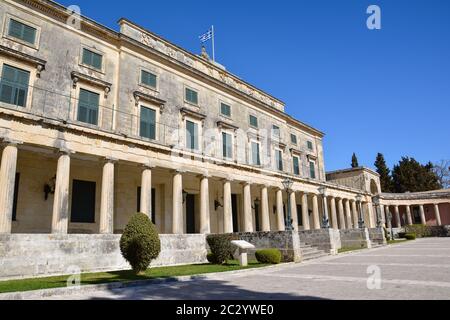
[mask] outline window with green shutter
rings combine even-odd
[[[291,143],[295,145],[297,145],[297,136],[295,134],[291,134]]]
[[[155,140],[156,136],[156,111],[152,109],[141,106],[140,127],[140,136],[146,138],[153,140]]]
[[[96,189],[96,182],[85,181],[77,180],[73,180],[72,189],[71,221],[73,223],[95,223],[95,211]]]
[[[185,98],[187,102],[197,105],[198,103],[198,93],[192,89],[186,88],[185,93]]]
[[[252,155],[252,165],[260,166],[261,165],[260,156],[260,147],[259,143],[253,142],[251,143]]]
[[[283,171],[283,166],[282,151],[280,150],[275,150],[275,159],[277,168],[279,171]]]
[[[295,175],[300,175],[300,165],[299,158],[296,156],[294,156],[293,159],[293,170]]]
[[[30,44],[34,45],[36,41],[36,35],[37,31],[36,29],[16,20],[10,18],[9,22],[8,35],[17,39],[19,39]]]
[[[85,65],[90,66],[96,69],[101,70],[102,68],[102,55],[99,54],[85,48],[83,48],[83,52],[82,63]]]
[[[272,127],[272,135],[277,138],[280,138],[281,134],[280,132],[280,128],[278,126],[274,125]]]
[[[233,158],[232,157],[232,138],[231,134],[230,134],[223,132],[222,135],[223,154],[223,157],[229,159]]]
[[[30,75],[31,74],[27,71],[20,69],[4,64],[2,71],[2,76],[0,82],[0,101],[10,104],[22,107],[25,107],[26,105]]]
[[[251,126],[255,128],[258,128],[258,118],[255,116],[251,115],[249,116],[249,120],[250,126]]]
[[[157,76],[149,72],[142,70],[141,73],[141,83],[145,85],[156,89],[157,85]]]
[[[188,120],[186,120],[186,147],[189,149],[193,150],[197,150],[199,149],[198,144],[198,124],[195,123]]]
[[[312,141],[307,141],[307,147],[309,150],[313,150],[313,145]]]
[[[79,103],[78,108],[78,118],[77,116],[78,121],[94,125],[98,125],[98,121],[99,103],[100,95],[98,94],[84,89],[80,89]]]
[[[221,114],[227,117],[230,117],[231,115],[231,106],[227,105],[228,104],[221,103]]]
[[[314,162],[310,162],[310,178],[315,179],[316,177],[315,167],[315,163]]]

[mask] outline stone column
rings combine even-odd
[[[442,225],[441,220],[439,208],[439,205],[438,204],[434,204],[434,209],[436,220],[436,224],[437,226],[441,226]]]
[[[268,190],[267,186],[263,186],[261,190],[261,230],[264,232],[269,232],[270,230],[270,224],[269,209],[268,194]]]
[[[291,192],[289,196],[290,196],[290,201],[291,213],[293,229],[294,231],[298,231],[298,220],[297,209],[296,198],[296,194],[295,192]]]
[[[279,189],[276,191],[276,195],[277,219],[277,230],[280,231],[285,231],[285,226],[283,204],[283,194],[281,189]]]
[[[101,194],[100,217],[100,234],[111,234],[115,231],[113,230],[114,220],[114,172],[115,164],[116,160],[112,159],[106,159],[106,162],[103,167],[102,182]]]
[[[424,225],[426,225],[426,220],[424,208],[424,205],[419,205],[420,214],[421,222]]]
[[[384,205],[379,204],[378,206],[380,217],[378,218],[382,221],[381,222],[382,227],[386,227],[386,222],[384,209]]]
[[[350,205],[350,200],[346,199],[345,200],[345,207],[347,228],[350,229],[354,228],[354,226],[352,226],[352,219]]]
[[[233,224],[232,207],[231,186],[231,181],[227,180],[225,181],[224,182],[223,188],[224,196],[223,194],[224,202],[223,210],[224,216],[224,233],[233,233]]]
[[[14,195],[16,173],[18,152],[17,143],[8,141],[2,153],[0,172],[0,234],[10,234],[12,226],[12,219]]]
[[[376,225],[374,218],[373,206],[372,202],[366,202],[365,205],[367,207],[366,211],[367,209],[368,220],[366,226],[369,228],[374,228]]]
[[[67,234],[68,229],[69,209],[69,195],[70,173],[70,152],[66,150],[61,150],[59,156],[57,164],[57,169],[55,189],[53,206],[52,219],[52,234]]]
[[[309,209],[308,211],[308,195],[307,193],[303,193],[302,196],[302,222],[304,230],[310,230]]]
[[[396,226],[397,228],[401,228],[402,227],[401,223],[401,219],[399,211],[399,206],[397,205],[395,206],[394,206],[396,222]]]
[[[173,178],[173,182],[172,189],[173,187],[172,198],[172,234],[184,234],[183,221],[183,192],[182,171],[175,171]]]
[[[150,166],[144,166],[141,177],[141,184],[140,207],[140,212],[145,214],[149,216],[150,219],[152,219],[152,215],[153,213],[151,212],[152,208],[152,167]]]
[[[412,225],[413,223],[411,212],[411,208],[408,204],[406,207],[406,211],[407,223],[408,225]]]
[[[252,209],[252,204],[251,189],[251,185],[248,183],[244,183],[243,189],[244,215],[244,232],[253,232],[253,228]]]
[[[359,219],[358,215],[357,202],[354,200],[352,200],[352,210],[353,224],[355,229],[358,229],[359,227]]]
[[[317,229],[321,229],[320,222],[319,211],[318,200],[318,196],[315,194],[312,195],[313,211],[313,219],[314,229],[319,230]]]
[[[338,224],[338,222],[336,210],[336,201],[334,197],[330,197],[331,222],[331,227],[336,230],[338,230],[339,229]]]
[[[387,228],[390,229],[391,229],[392,225],[392,220],[389,219],[390,211],[389,205],[388,207],[386,204],[385,209],[385,211],[387,224]]]
[[[209,181],[208,176],[205,175],[200,178],[200,234],[210,234],[210,210],[209,187]]]
[[[322,196],[323,200],[323,218],[322,227],[325,228],[329,228],[330,224],[329,218],[328,207],[328,203],[327,196],[325,195]],[[325,225],[324,221],[327,221],[327,225]]]
[[[343,205],[343,200],[344,199],[340,198],[338,200],[338,206],[339,224],[339,229],[344,230],[346,229],[345,220],[344,210]]]

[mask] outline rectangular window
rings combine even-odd
[[[141,106],[140,125],[140,136],[146,138],[153,140],[157,139],[156,138],[156,111],[152,109]]]
[[[73,180],[72,191],[71,219],[71,223],[95,223],[95,208],[96,186],[95,182],[84,181],[78,180]]]
[[[10,104],[22,107],[26,107],[30,74],[29,72],[24,70],[20,69],[4,64],[2,71],[2,75],[0,83],[0,101]]]
[[[280,138],[281,134],[280,132],[280,128],[278,126],[274,125],[272,127],[272,135],[275,137]]]
[[[313,150],[313,145],[312,141],[307,141],[307,147],[309,150]]]
[[[228,104],[221,103],[221,114],[228,117],[231,117],[231,106],[227,105]]]
[[[311,161],[310,164],[310,178],[315,179],[316,179],[315,164],[315,163]]]
[[[258,118],[252,115],[249,116],[249,120],[250,126],[251,126],[255,128],[258,128]]]
[[[291,134],[291,143],[295,145],[297,145],[297,136],[295,134]]]
[[[295,156],[293,158],[293,171],[295,175],[300,175],[300,164],[299,157]]]
[[[98,125],[98,121],[99,103],[100,95],[96,93],[84,89],[80,89],[79,103],[78,108],[78,121],[94,125]]]
[[[157,85],[157,76],[149,72],[142,70],[141,73],[141,83],[148,86],[156,89]]]
[[[251,143],[252,157],[252,165],[260,166],[261,165],[260,156],[260,147],[259,143],[253,142]]]
[[[198,103],[198,93],[192,89],[186,88],[185,94],[185,98],[187,102],[197,105]]]
[[[283,171],[283,166],[282,151],[280,150],[275,150],[275,158],[276,166],[279,171]]]
[[[36,35],[37,31],[36,29],[18,21],[10,18],[9,25],[8,35],[17,39],[19,39],[30,44],[34,45],[36,41]]]
[[[195,123],[188,120],[186,120],[186,147],[189,149],[193,150],[197,150],[199,149],[198,142],[198,124]]]
[[[14,190],[13,203],[12,221],[16,221],[17,219],[17,210],[18,198],[20,179],[20,173],[16,173],[15,180]]]
[[[102,55],[99,54],[85,48],[83,48],[83,52],[82,63],[85,65],[90,66],[96,69],[101,70],[102,68]]]
[[[226,158],[231,159],[232,157],[232,138],[231,134],[230,134],[223,132],[222,135],[223,154],[223,157]]]

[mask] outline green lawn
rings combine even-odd
[[[165,267],[157,267],[148,269],[144,275],[137,275],[129,270],[109,272],[93,273],[81,274],[81,285],[87,285],[118,282],[125,282],[154,279],[163,278],[169,278],[179,276],[186,276],[247,269],[268,266],[265,264],[261,264],[255,261],[250,261],[248,267],[240,267],[237,261],[229,261],[228,265],[219,265],[205,264]],[[53,288],[66,287],[68,276],[55,276],[53,277],[13,280],[5,281],[0,281],[0,293],[28,291]]]
[[[389,240],[388,239],[387,244],[391,245],[392,244],[396,244],[403,243],[411,240],[401,239],[399,240]]]
[[[338,253],[342,253],[354,251],[365,249],[367,248],[364,247],[344,247],[340,249],[339,248]]]

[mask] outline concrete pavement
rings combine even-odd
[[[221,274],[183,282],[147,285],[147,286],[95,291],[87,293],[61,297],[51,297],[51,299],[181,299],[195,300],[210,299],[216,300],[252,299],[329,299],[374,300],[445,299],[450,301],[450,238],[428,238],[390,246],[327,257],[300,264],[281,266],[277,268],[262,270],[254,270],[239,274]]]

